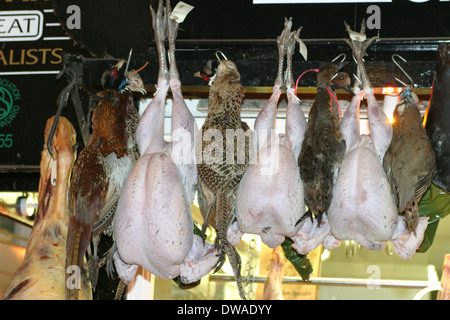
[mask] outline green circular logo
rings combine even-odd
[[[6,88],[2,87],[0,87],[0,120],[2,120],[7,117],[10,113],[13,107],[13,97],[11,93]]]
[[[21,99],[21,95],[16,85],[8,80],[0,78],[0,129],[8,125],[15,119],[17,115],[21,108],[15,104],[16,101]]]

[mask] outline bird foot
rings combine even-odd
[[[95,291],[96,285],[97,285],[100,261],[99,257],[97,256],[91,256],[89,260],[88,265],[87,265],[89,269],[89,276],[93,290]]]
[[[157,11],[155,12],[151,5],[150,9],[152,17],[152,23],[155,34],[155,40],[157,43],[163,43],[166,39],[166,9],[163,5],[163,1],[161,0],[159,2],[159,3]]]
[[[349,45],[353,52],[354,57],[358,61],[363,61],[364,56],[368,56],[366,50],[379,36],[375,36],[369,39],[366,39],[365,28],[365,18],[362,21],[360,32],[358,33],[352,30],[348,24],[344,20],[344,24],[349,35],[350,39],[343,39]]]
[[[414,235],[415,234],[419,221],[420,215],[418,209],[418,200],[416,200],[411,203],[404,212],[406,220],[407,227],[409,231],[410,232],[414,232]]]
[[[284,56],[286,55],[287,49],[287,39],[289,36],[292,25],[292,18],[287,19],[286,17],[284,23],[284,28],[282,32],[277,38],[277,44],[279,57],[278,66],[278,71],[277,76],[275,82],[275,87],[282,88],[284,84],[283,74]]]

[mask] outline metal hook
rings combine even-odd
[[[342,61],[341,59],[340,63],[344,62],[346,58],[346,54],[344,53],[342,53],[340,54],[334,58],[331,62],[335,62],[339,57],[343,56]]]
[[[362,81],[356,76],[358,75],[353,74],[354,78],[361,84],[359,85],[362,85]]]
[[[127,72],[129,67],[132,54],[133,50],[133,48],[130,49],[130,50],[128,59],[126,68],[125,72],[125,76]]]
[[[57,125],[60,115],[61,117],[62,110],[67,104],[69,97],[70,94],[75,85],[77,80],[75,76],[73,78],[69,84],[61,91],[59,96],[57,102],[58,107],[55,116],[49,135],[47,139],[47,147],[49,154],[53,157],[51,146],[51,143],[53,139],[54,134],[56,130]]]
[[[224,60],[228,60],[224,54],[224,53],[218,50],[218,51],[215,52],[215,53],[217,60],[221,60],[218,55],[219,52],[224,58]]]
[[[393,54],[392,56],[392,60],[394,63],[404,74],[410,81],[410,86],[413,87],[414,83],[413,79],[409,76],[409,75],[398,63],[395,59],[395,57],[396,57],[400,58],[403,62],[407,62],[407,60],[403,58],[403,57],[398,54]],[[395,79],[406,86],[403,82],[396,78]]]

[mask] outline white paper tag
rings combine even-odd
[[[351,39],[357,41],[361,41],[361,42],[366,40],[366,35],[364,34],[352,31],[348,33],[350,34],[349,35]]]
[[[299,44],[299,51],[300,53],[303,57],[306,62],[307,60],[307,48],[306,46],[300,38],[295,35],[294,35],[296,40]]]
[[[305,61],[307,61],[307,48],[305,44],[300,40],[299,41],[299,48],[300,46],[299,50],[302,56],[304,57]]]
[[[188,14],[194,7],[181,1],[177,3],[170,16],[170,18],[174,20],[179,23],[182,23]]]

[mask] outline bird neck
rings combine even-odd
[[[239,81],[229,81],[226,79],[215,79],[210,89],[209,100],[209,113],[221,113],[225,112],[230,113],[240,113],[241,109],[242,102],[244,95],[244,91]]]

